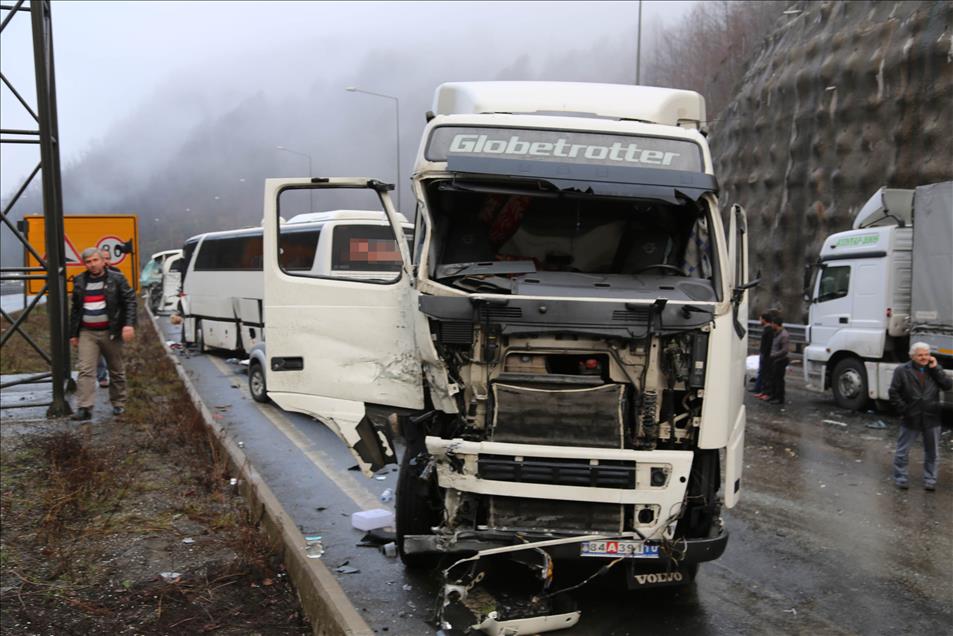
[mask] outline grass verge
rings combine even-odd
[[[214,451],[206,429],[152,330],[144,326],[125,351],[129,395],[126,416],[79,425],[68,422],[51,423],[39,431],[3,434],[0,449],[0,511],[4,520],[0,534],[0,630],[4,633],[114,633],[132,631],[138,634],[199,633],[234,634],[307,634],[311,631],[278,557],[278,549],[259,530],[230,484],[225,461]]]

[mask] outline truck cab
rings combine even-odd
[[[889,386],[896,366],[907,361],[910,342],[923,341],[948,369],[953,358],[953,295],[948,281],[953,265],[953,214],[953,184],[947,182],[910,189],[880,188],[857,213],[851,230],[831,235],[823,243],[812,284],[804,297],[810,302],[807,341],[804,351],[804,374],[808,389],[823,391],[830,389],[839,407],[858,410],[866,407],[871,400],[887,401]],[[945,404],[950,405],[950,395],[944,395]]]
[[[804,373],[810,389],[831,389],[838,405],[844,408],[862,409],[871,397],[876,397],[876,380],[871,384],[864,360],[882,360],[885,356],[900,362],[906,360],[909,329],[912,227],[887,226],[853,230],[832,235],[825,241],[821,251],[810,302],[808,344],[804,351]]]
[[[413,244],[409,250],[386,184],[367,178],[270,179],[266,182],[264,238],[269,384],[268,396],[280,407],[313,415],[338,432],[368,474],[398,460],[391,439],[397,433],[405,440],[396,500],[398,549],[407,566],[428,565],[440,554],[471,554],[502,546],[543,544],[555,558],[626,557],[630,573],[679,571],[678,582],[691,577],[698,563],[719,557],[728,539],[719,511],[736,503],[740,495],[745,415],[743,401],[747,332],[747,226],[741,206],[720,210],[706,136],[704,99],[695,92],[647,87],[543,82],[478,82],[440,85],[422,137],[412,180],[416,202]],[[279,215],[301,191],[312,191],[320,199],[358,191],[374,197],[391,222],[391,235],[367,250],[398,251],[403,265],[389,277],[364,282],[337,276],[305,276],[278,266],[283,238]]]

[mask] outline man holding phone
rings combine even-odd
[[[910,447],[918,435],[922,433],[924,448],[924,471],[923,482],[925,491],[934,491],[936,486],[941,417],[940,412],[940,391],[953,389],[953,382],[930,353],[929,344],[918,342],[911,345],[909,352],[911,360],[895,370],[889,390],[890,401],[902,418],[893,467],[893,476],[896,486],[901,489],[908,489],[908,459]]]

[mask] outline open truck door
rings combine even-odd
[[[264,299],[266,323],[268,395],[281,409],[309,414],[331,427],[353,452],[365,475],[396,461],[386,418],[375,416],[387,409],[423,409],[422,375],[414,334],[415,298],[409,252],[399,218],[387,193],[393,186],[365,178],[267,179],[264,198]],[[295,231],[281,220],[304,210],[343,208],[376,210],[385,214],[390,225],[368,226],[365,232],[322,230],[336,233],[331,239],[332,256],[341,269],[361,273],[361,277],[315,273],[313,266],[319,234]]]
[[[732,327],[730,362],[732,375],[740,379],[735,390],[728,396],[729,412],[738,414],[728,436],[724,473],[724,495],[725,505],[730,508],[737,504],[743,465],[744,432],[746,417],[744,401],[746,364],[748,345],[747,321],[748,317],[748,290],[757,284],[759,280],[749,280],[748,261],[748,238],[746,213],[743,207],[736,204],[729,210],[728,247],[728,264],[732,269],[730,277],[732,293],[731,297]]]

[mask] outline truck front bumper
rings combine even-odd
[[[515,533],[495,530],[476,530],[456,533],[452,535],[405,535],[403,549],[406,554],[439,554],[466,557],[485,550],[517,545],[525,549],[535,548],[535,544],[546,543],[565,538],[568,542],[542,546],[553,559],[561,560],[582,559],[593,561],[594,557],[581,557],[581,542],[593,540],[591,534],[574,541],[572,536],[562,536],[551,534],[532,536],[520,532],[520,541],[516,540]],[[667,568],[670,564],[687,565],[718,559],[725,550],[729,534],[722,526],[713,529],[708,537],[688,539],[679,538],[663,542],[648,541],[649,545],[659,543],[665,547],[659,550],[659,558],[638,560],[648,562]],[[619,539],[623,538],[606,535],[602,539]],[[632,539],[627,533],[624,539]]]

